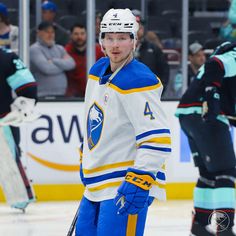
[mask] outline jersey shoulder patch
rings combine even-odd
[[[129,93],[138,92],[155,89],[162,86],[160,79],[145,65],[143,63],[136,61],[138,60],[133,60],[132,62],[127,65],[123,68],[121,70],[113,79],[111,83],[111,87],[112,87],[121,93]]]
[[[223,68],[225,72],[224,78],[225,77],[232,77],[236,75],[236,59],[235,61],[236,55],[236,51],[230,51],[220,55],[216,55],[212,58],[215,60],[220,64]]]
[[[105,71],[107,68],[109,64],[109,58],[107,57],[103,57],[99,59],[91,68],[89,72],[89,76],[90,75],[100,78],[99,77],[105,73]]]

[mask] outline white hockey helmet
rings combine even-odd
[[[100,25],[100,40],[104,38],[104,33],[130,33],[135,40],[136,36],[136,35],[139,28],[139,24],[137,23],[136,18],[133,14],[130,9],[126,8],[127,9],[114,9],[112,8],[104,15]]]

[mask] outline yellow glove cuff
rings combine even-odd
[[[145,190],[150,190],[152,186],[153,182],[154,184],[154,180],[151,176],[147,175],[139,175],[135,173],[131,172],[128,172],[125,177],[125,181],[126,181],[135,185]]]

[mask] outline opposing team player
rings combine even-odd
[[[195,213],[191,230],[192,235],[202,236],[215,235],[209,229],[209,224],[214,214],[218,225],[217,230],[217,235],[227,236],[236,235],[232,230],[234,224],[235,204],[235,178],[236,174],[235,169],[235,155],[229,127],[231,121],[229,118],[236,115],[235,107],[236,89],[236,45],[226,42],[218,47],[206,63],[202,66],[193,82],[183,96],[178,106],[176,114],[179,118],[181,127],[187,136],[195,164],[199,170],[199,177],[194,192],[194,205]]]
[[[7,202],[13,207],[24,210],[29,203],[34,200],[34,195],[24,169],[20,160],[20,150],[19,146],[20,138],[19,130],[18,126],[23,123],[32,121],[37,118],[37,116],[34,111],[37,95],[37,89],[35,81],[32,75],[15,53],[6,50],[0,49],[0,99],[1,101],[0,110],[0,183],[2,186]]]
[[[121,236],[143,235],[148,207],[155,197],[161,200],[165,199],[165,175],[164,164],[171,151],[170,129],[160,101],[160,97],[163,89],[160,79],[155,76],[148,67],[133,58],[133,53],[135,49],[138,24],[135,17],[129,9],[110,9],[104,16],[101,23],[100,43],[107,57],[100,59],[90,70],[85,99],[85,119],[83,153],[81,174],[82,180],[86,187],[80,206],[76,227],[76,236],[102,236],[106,235]]]

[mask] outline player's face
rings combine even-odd
[[[78,47],[81,47],[85,45],[86,43],[87,36],[85,28],[75,27],[72,33],[71,34],[71,39],[74,44]]]
[[[130,34],[128,33],[107,33],[106,32],[105,37],[103,40],[103,46],[107,55],[110,59],[111,63],[118,64],[122,64],[123,61],[127,59],[133,50],[134,44],[134,43],[133,39],[130,38]]]

